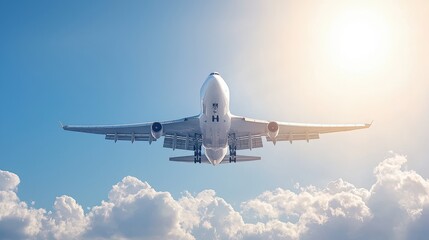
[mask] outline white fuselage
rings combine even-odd
[[[202,136],[202,144],[205,151],[205,155],[212,164],[219,164],[225,157],[228,151],[228,136],[231,124],[231,116],[229,108],[229,88],[221,76],[217,73],[211,73],[202,86],[200,94],[202,111],[200,117],[200,125]]]

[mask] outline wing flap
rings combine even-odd
[[[197,138],[189,136],[177,135],[165,135],[164,140],[163,147],[168,148],[186,150],[194,150],[194,146],[197,140],[198,142],[199,140],[200,146],[202,142],[201,138]]]
[[[156,141],[155,137],[154,139],[150,134],[106,134],[105,138],[106,140],[123,141]]]
[[[276,141],[292,141],[290,142],[297,140],[305,140],[320,139],[319,134],[315,133],[310,133],[312,134],[280,134],[276,137]],[[266,140],[270,142],[273,141],[268,137],[266,137]]]
[[[240,136],[235,138],[235,144],[237,148],[237,150],[243,150],[248,149],[259,148],[263,147],[262,137],[258,135],[243,135],[245,136]],[[233,141],[232,139],[229,139],[229,145],[231,145]]]

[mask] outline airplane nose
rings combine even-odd
[[[213,72],[208,75],[210,76],[220,76],[219,72]]]
[[[208,77],[204,83],[200,91],[200,96],[203,97],[208,89],[210,89],[215,92],[223,91],[227,91],[227,87],[226,84],[223,79],[218,72],[211,72]]]
[[[221,77],[219,74],[220,73],[215,72],[210,74],[207,80],[208,86],[210,86],[212,88],[221,88],[223,79]]]

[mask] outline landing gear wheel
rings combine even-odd
[[[232,163],[232,162],[236,163],[236,146],[230,146],[229,162]]]
[[[201,146],[194,146],[194,163],[201,163]]]

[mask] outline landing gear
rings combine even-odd
[[[230,145],[229,148],[230,149],[229,160],[230,164],[232,162],[236,163],[236,146]]]
[[[232,163],[232,162],[236,163],[236,152],[237,148],[236,144],[237,140],[235,136],[235,133],[231,133],[229,136],[228,143],[229,141],[229,162]]]
[[[201,163],[201,145],[199,145],[198,142],[195,146],[194,144],[194,163]]]
[[[201,159],[202,153],[201,148],[202,150],[202,145],[200,139],[201,141],[201,135],[196,133],[193,140],[194,140],[194,144],[193,148],[194,152],[194,163],[201,163]]]

